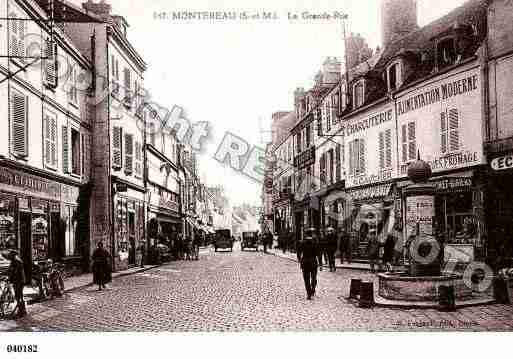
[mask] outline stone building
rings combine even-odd
[[[93,64],[60,28],[51,26],[45,8],[34,1],[20,1],[11,0],[2,2],[0,17],[9,19],[0,28],[0,98],[3,104],[0,108],[1,125],[0,136],[0,250],[18,249],[25,264],[28,281],[32,271],[31,261],[47,259],[63,261],[69,269],[87,268],[89,229],[89,200],[91,172],[90,157],[94,117],[89,110],[88,101],[92,92],[91,83]]]

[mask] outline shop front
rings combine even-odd
[[[112,247],[112,256],[114,260],[114,270],[119,271],[135,266],[140,263],[144,243],[145,211],[144,193],[135,188],[125,187],[126,191],[121,192],[118,190],[114,197],[114,244]]]
[[[340,213],[338,218],[344,229],[349,233],[351,240],[352,254],[354,259],[368,259],[367,249],[370,236],[377,236],[380,243],[384,243],[387,236],[402,228],[400,202],[396,186],[392,183],[386,183],[355,189],[347,190],[344,196],[333,202],[338,205]]]
[[[182,233],[182,220],[179,213],[179,207],[178,203],[179,195],[154,185],[150,185],[148,189],[149,196],[148,215],[148,246],[151,247],[155,244],[161,243],[171,247],[176,240],[179,233]]]
[[[27,280],[30,280],[33,261],[50,259],[67,263],[69,267],[81,268],[83,256],[89,256],[86,243],[80,243],[80,237],[78,231],[78,214],[79,186],[59,182],[17,169],[6,167],[0,167],[0,251],[4,253],[12,248],[18,250],[25,265]]]

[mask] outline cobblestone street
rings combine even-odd
[[[254,331],[331,330],[507,330],[513,329],[513,306],[497,305],[464,308],[452,313],[443,313],[436,310],[405,310],[381,308],[361,309],[344,299],[348,294],[350,277],[372,280],[370,273],[351,270],[339,270],[335,273],[324,271],[319,273],[319,284],[316,296],[313,301],[307,301],[298,264],[292,261],[259,252],[217,252],[207,249],[202,251],[199,262],[187,261],[175,262],[143,272],[114,279],[106,291],[98,292],[96,286],[90,286],[67,293],[63,298],[28,306],[29,316],[19,321],[0,321],[0,330],[13,331]]]

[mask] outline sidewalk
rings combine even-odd
[[[64,280],[65,292],[69,292],[78,289],[93,285],[93,273],[86,273],[81,275],[69,277]],[[159,266],[157,265],[146,265],[143,267],[133,267],[126,270],[112,273],[112,279],[129,275],[141,272],[152,269]],[[27,304],[32,304],[37,302],[36,296],[37,296],[36,292],[33,288],[29,286],[25,286],[24,291],[24,298]]]
[[[340,264],[340,259],[336,257],[336,269],[348,269],[366,271],[371,271],[370,264],[368,263],[356,262]],[[292,253],[288,252],[284,253],[279,249],[269,249],[268,254],[274,255],[279,257],[297,262],[297,258],[296,253]],[[325,262],[322,267],[328,271],[329,267]],[[400,270],[402,268],[395,268],[396,270]]]

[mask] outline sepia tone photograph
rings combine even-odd
[[[20,336],[8,341],[8,334],[61,333],[146,333],[299,333],[510,332],[513,328],[513,95],[509,87],[513,78],[513,0],[390,0],[256,1],[0,0],[0,141],[0,328],[1,354],[38,356],[42,348]]]

